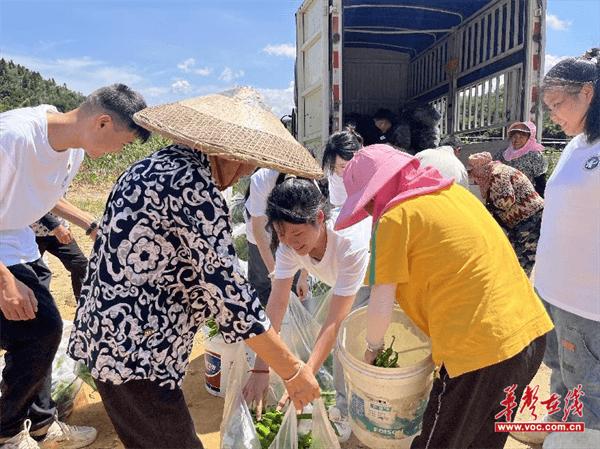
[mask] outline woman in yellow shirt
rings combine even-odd
[[[411,449],[430,448],[467,448],[471,447],[502,448],[508,434],[494,432],[495,416],[502,412],[501,402],[506,396],[504,389],[516,384],[514,394],[517,405],[524,389],[539,368],[545,350],[545,334],[552,329],[552,323],[524,273],[510,244],[500,227],[484,207],[471,193],[442,176],[434,168],[421,168],[417,159],[385,145],[374,145],[360,150],[344,170],[344,182],[349,195],[336,224],[336,229],[342,229],[371,214],[374,222],[371,246],[371,259],[366,281],[373,287],[369,306],[365,361],[371,364],[383,345],[383,338],[390,322],[392,308],[396,301],[413,321],[431,338],[433,360],[439,368],[439,376],[434,382],[424,417],[422,433],[412,443]]]

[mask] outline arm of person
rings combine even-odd
[[[52,210],[52,212],[61,217],[74,224],[87,232],[90,231],[90,237],[95,238],[95,229],[91,229],[94,225],[97,226],[95,219],[92,215],[80,209],[65,199],[60,199]]]
[[[330,304],[327,316],[318,336],[311,354],[307,363],[315,374],[317,373],[331,352],[333,348],[342,322],[350,312],[356,295],[345,296],[333,295]]]
[[[34,319],[38,310],[37,305],[37,300],[31,289],[17,279],[1,261],[0,263],[0,310],[6,319],[13,321],[22,321]]]
[[[251,216],[251,220],[254,237],[263,262],[269,273],[273,272],[275,268],[275,260],[270,247],[270,240],[269,235],[266,230],[267,222],[268,220],[266,216]]]
[[[384,347],[384,337],[390,324],[393,309],[396,299],[395,295],[396,293],[397,284],[379,284],[373,286],[369,300],[367,311],[367,330],[366,343],[367,347],[365,351],[364,358],[365,363],[372,364],[379,352]]]
[[[49,212],[38,221],[50,231],[54,231],[57,227],[61,225],[61,223],[53,214]]]
[[[314,400],[321,396],[319,386],[309,366],[305,365],[294,356],[283,342],[276,331],[272,327],[268,331],[257,336],[245,340],[246,344],[263,360],[284,380],[285,387],[297,410],[300,410]],[[260,405],[259,410],[263,408]]]
[[[66,226],[62,225],[60,221],[52,213],[48,213],[38,221],[39,223],[46,227],[50,231],[50,235],[54,236],[60,243],[65,245],[71,243],[73,237],[70,230]]]
[[[282,322],[288,307],[289,301],[289,297],[293,281],[293,278],[287,278],[283,279],[274,279],[272,282],[272,289],[267,303],[266,312],[271,322],[273,329],[278,333],[280,332]],[[258,356],[255,361],[254,369],[259,371],[268,370],[268,363]]]
[[[309,289],[308,280],[308,271],[303,268],[300,272],[296,286],[296,294],[299,298],[302,301],[306,300],[308,296]]]

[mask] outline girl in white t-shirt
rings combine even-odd
[[[275,269],[275,260],[271,244],[271,236],[267,228],[267,218],[266,214],[267,200],[274,187],[284,181],[286,175],[270,168],[260,168],[251,175],[248,190],[245,201],[245,212],[246,232],[248,248],[248,279],[255,290],[263,307],[266,307],[271,290],[271,280],[269,276]],[[306,270],[302,270],[294,278],[294,291],[302,300],[306,298],[308,287]]]
[[[313,181],[292,177],[275,187],[269,197],[266,211],[273,234],[279,241],[276,256],[271,293],[267,307],[267,313],[275,329],[279,331],[288,304],[294,274],[300,269],[305,269],[312,275],[332,287],[332,296],[328,312],[310,357],[307,363],[316,373],[331,352],[341,323],[351,310],[362,285],[368,264],[368,246],[342,232],[334,231],[329,219],[329,206],[327,200]],[[253,372],[244,390],[248,402],[260,402],[268,385],[268,366],[257,358]],[[345,398],[338,395],[339,416],[335,416],[335,424],[342,440],[350,436]],[[339,369],[335,369],[336,390],[344,391],[343,378]]]
[[[335,222],[340,211],[347,198],[347,195],[342,176],[345,168],[348,163],[363,146],[363,138],[355,131],[354,127],[347,125],[345,129],[330,135],[324,149],[322,164],[323,171],[327,174],[329,197],[329,201],[332,206],[331,215],[331,223]],[[371,234],[372,219],[368,218],[363,220],[348,228],[343,232],[360,244],[368,247]]]
[[[347,126],[344,130],[333,134],[329,137],[324,149],[322,167],[327,176],[329,187],[329,196],[330,202],[334,208],[338,208],[342,206],[346,200],[347,196],[342,177],[345,166],[352,159],[354,155],[363,145],[363,138],[356,132],[352,126]]]
[[[581,58],[568,58],[559,62],[546,74],[543,84],[543,100],[549,110],[551,119],[569,136],[574,136],[562,153],[553,173],[548,180],[545,192],[545,203],[534,271],[534,284],[556,327],[548,336],[544,362],[551,370],[550,391],[561,396],[565,403],[574,402],[574,394],[581,392],[580,402],[583,407],[581,416],[571,412],[568,421],[583,421],[590,441],[577,447],[598,447],[598,432],[592,444],[593,430],[600,431],[600,179],[600,49],[595,48]],[[537,431],[533,433],[518,433],[513,436],[522,441],[541,444],[547,434]],[[553,435],[555,443],[564,438],[564,447],[574,447],[573,434]],[[561,414],[547,416],[549,420],[559,420]]]

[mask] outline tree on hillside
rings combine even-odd
[[[71,90],[64,85],[58,86],[54,79],[46,80],[37,72],[29,70],[25,67],[2,58],[0,62],[0,112],[16,108],[31,106],[36,106],[40,104],[51,104],[61,111],[71,110],[79,106],[85,98],[82,94]]]

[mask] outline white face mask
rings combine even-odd
[[[339,207],[343,205],[347,198],[347,193],[343,181],[342,177],[332,172],[328,172],[329,190],[329,195],[331,204],[335,207]]]

